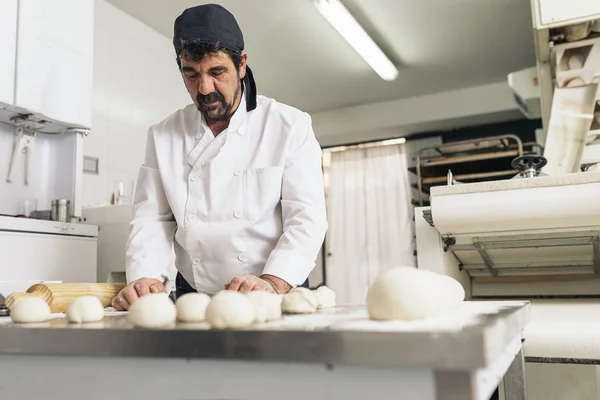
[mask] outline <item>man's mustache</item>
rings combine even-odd
[[[222,102],[225,100],[223,95],[217,92],[212,92],[207,95],[203,95],[199,93],[197,96],[197,100],[199,104],[203,104],[210,103],[217,101]]]

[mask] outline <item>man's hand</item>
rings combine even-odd
[[[279,294],[284,294],[288,292],[288,291],[292,289],[292,287],[289,283],[284,280],[273,275],[264,274],[260,278],[270,283],[274,288],[276,293]]]
[[[226,290],[234,291],[238,291],[242,293],[248,293],[252,291],[260,291],[258,290],[266,291],[272,293],[276,293],[275,289],[271,283],[256,276],[252,275],[247,275],[243,276],[239,276],[232,279],[229,283],[224,286]]]
[[[261,290],[278,294],[284,294],[292,288],[288,283],[281,279],[271,275],[262,275],[260,278],[252,275],[246,275],[233,278],[232,281],[225,285],[226,290],[238,291],[244,293],[248,293],[252,291]]]
[[[117,311],[123,311],[128,310],[133,303],[139,298],[149,293],[154,293],[167,292],[163,284],[160,280],[153,278],[142,278],[132,282],[126,286],[112,299],[111,304]]]

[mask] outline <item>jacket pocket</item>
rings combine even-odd
[[[281,199],[281,191],[284,166],[267,167],[263,168],[246,170],[244,175],[245,179],[244,185],[246,209],[246,213],[250,219],[257,221],[274,210]]]

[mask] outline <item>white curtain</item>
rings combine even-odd
[[[351,149],[331,154],[327,200],[329,227],[326,239],[326,263],[327,283],[336,293],[338,304],[363,304],[369,285],[378,274],[391,267],[402,265],[415,265],[413,233],[411,195],[404,145],[389,145],[377,147]]]

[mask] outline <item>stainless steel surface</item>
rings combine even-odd
[[[524,362],[523,351],[521,350],[517,355],[506,373],[504,379],[504,388],[506,400],[527,400],[524,368]]]
[[[292,362],[347,365],[429,368],[440,370],[472,370],[486,366],[498,356],[512,339],[521,333],[529,319],[529,302],[474,302],[477,312],[454,327],[422,324],[423,328],[415,329],[413,323],[394,323],[369,321],[364,307],[339,307],[308,316],[287,316],[282,320],[241,330],[212,330],[202,324],[176,324],[169,328],[153,330],[134,328],[124,316],[107,316],[101,323],[77,325],[69,323],[63,318],[36,325],[0,323],[0,354],[135,357],[189,358]],[[492,311],[482,305],[492,304],[496,308]]]
[[[65,199],[56,199],[52,200],[51,207],[52,220],[62,222],[69,222],[70,206],[70,201]]]

